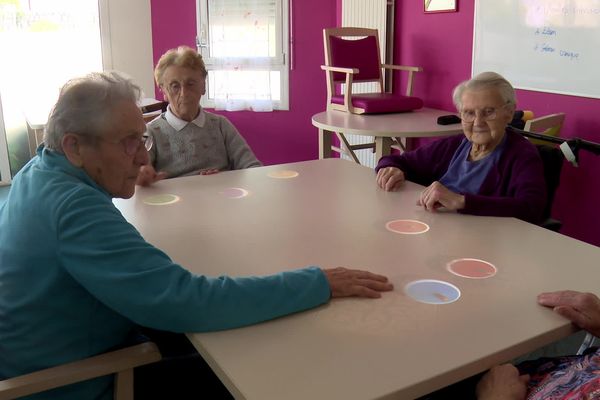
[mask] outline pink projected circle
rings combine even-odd
[[[493,277],[497,272],[497,268],[492,264],[482,260],[470,258],[463,258],[454,260],[448,263],[447,266],[448,271],[458,276],[473,279],[483,279]]]
[[[426,232],[431,228],[426,224],[416,220],[411,220],[408,219],[404,220],[395,220],[391,221],[386,224],[386,229],[390,231],[395,233],[406,234],[421,234]]]
[[[299,174],[298,172],[291,170],[281,170],[277,171],[273,171],[269,173],[268,174],[269,177],[280,179],[285,179],[294,178],[298,176]]]
[[[245,197],[249,195],[249,193],[246,189],[240,188],[227,188],[220,192],[218,192],[222,195],[228,198],[235,199],[237,199]]]
[[[180,197],[176,195],[170,194],[160,194],[158,195],[150,196],[143,199],[143,203],[150,205],[167,205],[175,203],[179,201]]]

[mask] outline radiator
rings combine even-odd
[[[347,27],[357,27],[377,29],[379,34],[379,39],[382,63],[392,63],[391,56],[394,52],[385,50],[392,48],[391,37],[392,32],[394,7],[393,0],[343,0],[342,5],[342,26]],[[368,166],[374,168],[377,161],[374,152],[370,149],[354,151],[362,165]],[[377,91],[379,88],[377,83],[355,83],[352,87],[353,93],[360,93]],[[369,137],[354,135],[345,135],[350,144],[364,144],[373,142],[373,138]],[[341,158],[352,160],[350,157],[342,153]],[[388,19],[392,22],[388,24]]]

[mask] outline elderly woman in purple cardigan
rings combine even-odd
[[[376,168],[378,185],[386,191],[396,191],[405,179],[427,186],[416,202],[430,212],[441,207],[461,213],[477,215],[514,217],[534,223],[540,222],[546,201],[546,190],[542,162],[534,145],[508,126],[514,113],[516,103],[514,90],[511,84],[499,74],[492,72],[484,72],[458,85],[453,91],[453,100],[461,117],[464,136],[455,136],[439,140],[415,150],[396,155],[382,157]]]

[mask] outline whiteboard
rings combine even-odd
[[[486,71],[494,71],[500,73],[517,88],[596,98],[600,98],[600,0],[476,0],[475,11],[472,70],[473,75]]]

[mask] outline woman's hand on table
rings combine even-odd
[[[148,186],[160,180],[167,178],[167,174],[164,172],[159,172],[157,173],[151,164],[141,166],[136,182],[137,185],[144,186]]]
[[[452,211],[461,209],[465,207],[465,196],[451,191],[439,182],[435,181],[423,191],[417,201],[417,205],[422,206],[429,211],[434,211],[439,208],[442,207]]]
[[[203,170],[200,170],[198,173],[198,175],[210,175],[215,174],[220,172],[219,169],[207,169]]]
[[[591,293],[584,293],[568,290],[560,291],[544,293],[538,295],[538,303],[544,306],[552,307],[555,312],[573,322],[574,324],[596,336],[600,336],[600,299],[595,295]]]
[[[398,189],[405,178],[403,171],[398,168],[394,167],[386,167],[380,169],[377,173],[376,179],[378,186],[387,191],[394,191]]]

